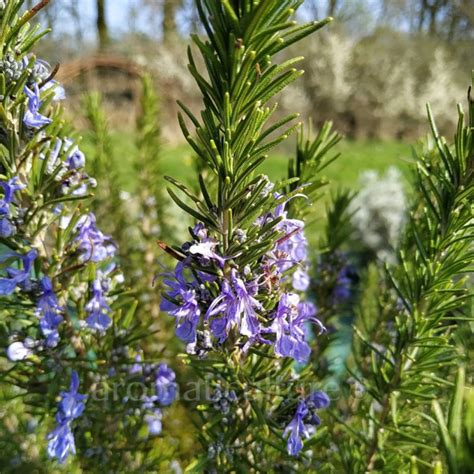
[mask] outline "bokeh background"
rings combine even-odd
[[[306,0],[299,14],[305,20],[334,17],[335,21],[327,28],[298,45],[296,53],[306,57],[302,65],[306,75],[280,97],[281,112],[299,110],[304,121],[310,118],[317,127],[327,120],[332,120],[336,129],[346,137],[338,146],[345,157],[329,169],[329,178],[343,186],[358,186],[359,173],[368,168],[381,171],[393,164],[403,171],[411,156],[410,147],[427,134],[426,103],[430,102],[441,131],[449,135],[453,132],[456,104],[465,100],[466,90],[474,63],[474,0]],[[59,79],[65,84],[69,99],[66,105],[71,119],[85,129],[82,97],[85,91],[97,90],[102,93],[112,134],[122,152],[117,164],[125,191],[134,192],[134,180],[127,156],[139,103],[139,76],[145,72],[151,73],[160,100],[161,130],[163,141],[163,172],[184,178],[193,176],[191,152],[184,144],[176,117],[178,98],[195,112],[200,108],[199,94],[187,67],[186,51],[190,34],[200,32],[198,16],[192,0],[53,0],[37,20],[44,26],[51,26],[54,30],[41,44],[39,54],[53,64],[60,64]],[[293,150],[291,139],[268,163],[266,171],[273,178],[280,177],[286,166],[287,155]]]

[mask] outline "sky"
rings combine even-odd
[[[137,8],[140,2],[136,0],[106,0],[107,20],[112,37],[118,37],[122,33],[132,29],[158,37],[161,23],[159,15],[146,8]],[[345,15],[356,20],[363,17],[364,29],[371,30],[370,17],[374,18],[378,13],[380,6],[380,0],[353,0],[347,2]],[[96,0],[80,0],[81,14],[81,29],[86,40],[95,40],[95,6]],[[67,6],[70,0],[56,0],[60,9],[60,19],[55,24],[55,30],[52,34],[59,35],[68,31],[73,37],[77,28],[71,21],[71,17],[67,12]],[[314,12],[303,5],[300,11],[301,16],[306,20],[314,19]],[[323,15],[326,10],[327,0],[318,0],[318,14]],[[178,15],[178,27],[186,30],[186,15]]]
[[[118,36],[125,31],[135,22],[139,30],[147,32],[151,32],[156,29],[159,24],[158,18],[150,18],[150,10],[140,11],[136,8],[138,2],[135,0],[108,0],[106,3],[106,17],[112,36]],[[95,20],[96,22],[95,0],[80,0],[81,14],[81,25],[87,39],[93,39],[95,36]],[[65,8],[61,6],[59,14],[60,17],[54,26],[56,35],[66,31],[74,34],[75,25],[72,24],[71,17],[67,12]],[[61,0],[62,4],[67,4],[68,0]],[[135,8],[136,15],[132,15]]]

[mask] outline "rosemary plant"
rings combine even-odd
[[[304,221],[291,218],[292,199],[305,199],[305,183],[313,196],[320,184],[301,182],[304,160],[298,159],[289,179],[275,185],[257,171],[267,157],[267,152],[287,138],[300,124],[292,124],[298,113],[271,121],[277,106],[271,103],[277,94],[303,73],[293,67],[302,58],[293,58],[274,64],[277,53],[324,26],[330,19],[299,26],[291,19],[302,1],[198,0],[196,4],[207,39],[192,38],[205,64],[206,75],[198,70],[191,47],[188,52],[189,69],[202,93],[204,107],[199,119],[183,104],[179,120],[184,136],[208,171],[212,185],[199,175],[200,193],[196,194],[173,178],[166,178],[179,192],[169,188],[170,197],[198,222],[190,231],[190,241],[180,246],[160,245],[179,262],[165,280],[168,290],[163,295],[162,309],[176,318],[176,335],[187,344],[184,359],[208,390],[198,407],[200,440],[204,451],[190,468],[194,470],[213,469],[223,472],[273,469],[276,464],[283,469],[291,469],[298,458],[309,462],[311,451],[303,451],[303,440],[311,435],[320,421],[316,411],[329,405],[329,395],[316,389],[311,367],[303,368],[312,353],[305,334],[309,323],[317,333],[324,329],[317,319],[314,305],[301,295],[309,284],[306,268],[307,243],[303,233]],[[189,132],[186,117],[193,126],[194,133]],[[325,152],[315,145],[312,154]],[[302,365],[296,371],[295,362]]]
[[[124,255],[128,255],[126,230],[127,226],[127,221],[121,193],[122,186],[119,177],[119,173],[114,159],[115,151],[106,112],[103,106],[103,100],[99,92],[90,92],[83,98],[83,105],[90,130],[90,136],[92,144],[92,152],[90,158],[91,164],[88,168],[97,179],[101,181],[101,186],[95,191],[95,198],[92,204],[93,210],[99,220],[104,221],[105,231],[113,235],[120,245],[120,250]],[[108,215],[113,215],[114,219],[107,219]]]
[[[472,296],[474,160],[474,104],[470,97],[468,120],[459,107],[459,123],[452,146],[440,137],[429,112],[434,147],[418,155],[409,215],[394,258],[355,267],[348,248],[353,194],[344,190],[332,196],[313,269],[304,232],[310,205],[319,199],[326,183],[319,175],[338,156],[329,154],[340,138],[327,123],[314,138],[304,136],[295,114],[281,117],[277,112],[276,96],[303,73],[294,67],[301,58],[284,59],[288,47],[323,27],[331,19],[299,25],[292,19],[303,0],[195,0],[206,40],[195,35],[189,53],[189,70],[201,91],[204,109],[197,117],[182,103],[179,124],[198,161],[197,187],[191,188],[169,176],[169,196],[195,224],[189,228],[189,241],[173,246],[161,195],[160,141],[156,99],[150,79],[144,78],[142,108],[137,126],[138,214],[132,220],[110,157],[115,152],[98,96],[89,96],[87,109],[94,140],[96,180],[85,172],[86,158],[74,131],[62,116],[63,89],[54,79],[56,70],[30,52],[45,33],[29,23],[49,0],[25,10],[23,0],[0,0],[0,343],[5,349],[0,360],[0,466],[29,472],[45,465],[47,456],[67,465],[68,472],[97,471],[99,465],[111,472],[170,472],[175,451],[172,436],[156,440],[162,431],[162,415],[179,394],[174,371],[151,356],[159,349],[172,356],[177,343],[149,337],[171,321],[186,350],[180,355],[190,384],[182,386],[182,401],[194,423],[201,449],[193,453],[186,472],[405,472],[472,473],[474,401],[472,387]],[[275,184],[259,171],[269,151],[298,130],[297,151],[284,180]],[[172,317],[156,318],[159,295],[149,284],[158,270],[152,241],[159,237],[159,246],[176,266],[162,275],[161,308]],[[354,317],[354,334],[347,367],[331,364],[330,355]],[[20,424],[33,426],[36,419],[37,455],[19,457]],[[7,407],[23,412],[14,424]],[[126,287],[127,270],[138,288]],[[135,242],[127,237],[130,230],[141,234]],[[204,71],[197,67],[196,52],[201,55]],[[133,273],[142,266],[151,273]],[[331,336],[317,338],[328,329]]]
[[[364,395],[356,397],[353,391],[345,404],[346,433],[337,428],[333,437],[341,436],[340,451],[341,468],[348,472],[413,472],[430,468],[439,473],[445,465],[451,473],[470,472],[473,464],[461,464],[461,456],[456,460],[454,443],[461,443],[462,421],[461,414],[463,381],[454,382],[458,365],[469,364],[472,369],[472,335],[470,305],[472,294],[468,276],[472,270],[473,254],[472,239],[474,183],[474,103],[470,99],[468,124],[460,107],[457,131],[452,145],[439,135],[429,110],[429,116],[435,147],[432,153],[418,156],[414,186],[415,194],[404,239],[399,251],[399,264],[387,267],[385,274],[379,277],[377,290],[369,296],[373,305],[362,305],[357,312],[352,365],[352,374]],[[439,402],[448,398],[454,384],[457,388],[446,423]],[[442,455],[441,444],[447,456]],[[440,439],[435,426],[439,427]]]
[[[140,462],[145,467],[150,463],[156,464],[164,455],[154,456],[152,438],[161,432],[161,409],[172,403],[178,391],[174,373],[168,366],[146,358],[141,345],[148,331],[136,313],[137,304],[127,293],[120,267],[115,258],[117,247],[111,238],[99,230],[95,215],[88,210],[96,181],[84,172],[85,159],[71,128],[62,117],[60,102],[65,96],[64,90],[54,79],[55,69],[31,54],[32,48],[45,33],[30,25],[30,20],[49,2],[43,1],[25,12],[22,0],[8,0],[0,5],[0,336],[4,350],[0,364],[0,383],[3,398],[20,398],[25,407],[41,424],[41,432],[48,431],[47,440],[39,439],[39,451],[62,463],[78,450],[81,454],[77,463],[85,470],[98,463],[114,470]],[[8,445],[1,446],[2,467],[9,468]],[[16,459],[16,469],[28,464],[28,460]],[[133,383],[139,390],[130,390]]]

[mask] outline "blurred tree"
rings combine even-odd
[[[345,29],[353,30],[354,32],[361,31],[361,27],[370,28],[371,18],[373,15],[374,7],[373,3],[368,0],[328,0],[324,1],[318,0],[305,0],[302,10],[308,16],[314,19],[330,16],[336,19],[337,26],[344,25]],[[384,0],[379,0],[382,4]]]
[[[468,37],[473,37],[474,31],[474,0],[415,0],[418,5],[418,30],[426,32],[433,36],[437,35],[451,41]]]
[[[458,0],[451,3],[452,5],[448,21],[449,21],[448,25],[447,36],[448,42],[458,38],[474,38],[474,0]]]
[[[68,13],[70,14],[72,19],[75,26],[75,37],[80,45],[83,41],[83,29],[81,13],[80,4],[80,0],[70,0],[70,4],[68,9]]]
[[[412,32],[425,33],[450,41],[473,38],[474,32],[474,0],[381,0],[381,14],[378,22],[388,24],[397,29],[405,23]]]
[[[181,5],[177,14],[177,22],[179,26],[180,31],[188,31],[192,33],[196,33],[199,29],[199,15],[194,0],[181,0]]]
[[[338,1],[340,0],[329,0],[328,3],[327,11],[327,15],[325,16],[329,16],[333,17],[335,14],[338,6],[340,2]]]
[[[176,13],[182,2],[181,0],[163,0],[163,21],[162,25],[163,37],[164,42],[168,42],[175,36],[176,32]]]
[[[163,41],[169,43],[172,39],[176,37],[177,29],[177,14],[180,9],[189,9],[188,1],[187,3],[182,0],[142,0],[135,3],[152,11],[161,17],[161,30],[163,37]]]
[[[109,38],[107,21],[106,20],[106,0],[96,0],[96,23],[98,38],[99,49],[101,50],[105,49],[108,43]]]
[[[437,20],[441,12],[446,6],[448,2],[447,0],[421,0],[420,4],[418,20],[418,28],[421,32],[425,27],[428,23],[428,30],[430,34],[436,34],[437,30]]]

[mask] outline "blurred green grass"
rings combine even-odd
[[[325,170],[325,176],[331,181],[331,189],[344,188],[359,189],[359,176],[364,170],[371,169],[382,172],[391,166],[396,166],[406,175],[412,155],[410,144],[397,141],[358,141],[342,140],[336,147],[335,152],[340,153],[340,157]],[[186,183],[192,182],[196,177],[192,161],[196,159],[192,149],[186,143],[175,146],[164,143],[162,157],[162,170],[165,175],[169,175]],[[134,134],[113,131],[111,135],[115,152],[112,158],[116,163],[124,190],[134,193],[136,187],[136,171],[133,166],[134,146]],[[262,166],[261,171],[269,176],[271,180],[276,181],[285,177],[288,160],[292,156],[293,150],[288,142],[286,149],[278,149]],[[82,147],[86,155],[93,156],[90,136],[85,132]]]
[[[316,203],[308,216],[306,234],[310,245],[316,245],[321,237],[328,198],[331,192],[341,189],[356,190],[360,188],[360,176],[363,171],[370,169],[382,172],[392,165],[400,169],[403,175],[408,176],[409,165],[412,160],[412,145],[397,141],[358,141],[342,140],[336,147],[328,158],[332,157],[335,153],[340,153],[339,158],[328,166],[324,171],[324,175],[329,181],[322,199]],[[175,146],[167,144],[162,144],[162,173],[173,177],[193,188],[196,186],[196,173],[193,162],[196,158],[192,149],[186,143]],[[137,171],[134,167],[133,160],[136,153],[133,134],[113,131],[111,136],[114,152],[110,158],[114,160],[119,172],[120,183],[123,190],[133,194],[137,187]],[[285,148],[277,149],[262,166],[260,171],[268,175],[273,182],[286,178],[288,161],[293,156],[295,143],[293,139],[293,144],[289,140]],[[90,136],[85,132],[81,147],[88,157],[89,164],[93,156],[93,147]],[[167,186],[168,182],[163,182],[163,186]],[[176,206],[176,212],[180,212]]]

